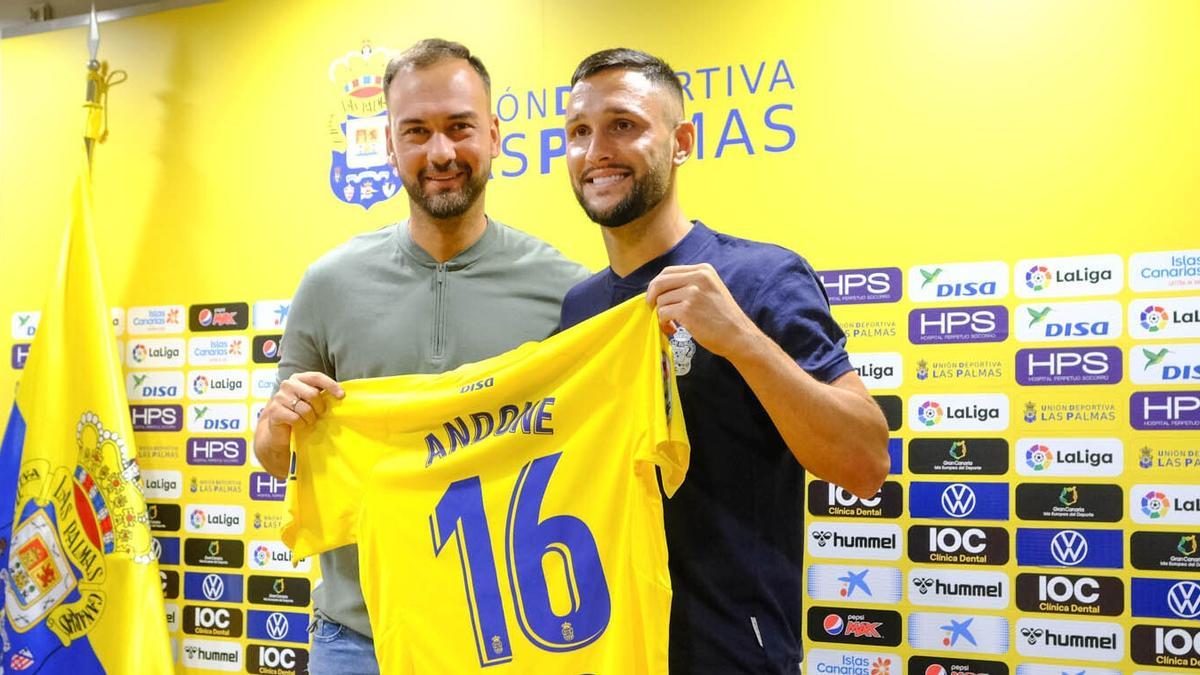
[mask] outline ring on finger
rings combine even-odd
[[[294,398],[293,402],[289,406],[293,412],[297,412],[296,407],[299,403],[300,403],[301,399],[297,397],[298,398]]]

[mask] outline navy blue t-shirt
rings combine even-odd
[[[796,673],[801,659],[801,621],[804,526],[804,470],[787,447],[760,402],[732,364],[679,334],[673,341],[681,403],[691,444],[691,462],[685,481],[673,498],[663,502],[673,593],[670,633],[670,670],[672,675]],[[666,266],[711,263],[743,311],[813,377],[828,383],[851,370],[843,332],[832,318],[825,290],[806,261],[797,254],[777,246],[719,234],[695,220],[692,230],[668,252],[623,278],[606,269],[575,286],[563,300],[561,326],[566,329],[645,291],[650,281]]]

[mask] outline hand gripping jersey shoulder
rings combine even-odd
[[[658,475],[668,496],[677,489],[688,467],[688,446],[675,388],[672,352],[644,298],[636,298],[551,338],[445,374],[391,377],[345,382],[346,399],[334,402],[313,428],[298,434],[285,507],[283,537],[297,559],[352,542],[359,545],[361,579],[381,669],[389,673],[666,673],[670,592]]]

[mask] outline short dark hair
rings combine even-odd
[[[673,93],[682,106],[684,99],[682,86],[673,69],[665,60],[642,51],[628,48],[612,48],[593,53],[580,62],[571,79],[572,87],[580,81],[605,71],[615,69],[629,70],[639,72],[652,82],[665,86]]]
[[[427,68],[447,60],[457,59],[466,60],[479,76],[484,84],[485,90],[490,97],[490,77],[486,68],[478,56],[472,54],[468,48],[460,43],[437,38],[430,38],[419,41],[390,60],[385,70],[383,85],[385,96],[397,74],[403,70],[413,70]]]

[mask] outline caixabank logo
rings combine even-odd
[[[908,465],[911,472],[916,474],[975,475],[1003,475],[1009,471],[1009,446],[1007,440],[1000,438],[961,437],[957,438],[917,438],[910,441],[909,446]]]
[[[307,607],[311,601],[311,582],[304,577],[251,575],[248,579],[247,601],[252,604],[268,605],[290,607]]]
[[[282,334],[271,334],[269,335],[258,335],[253,338],[252,347],[252,359],[254,363],[279,363],[281,356],[281,350]]]
[[[1129,287],[1137,292],[1200,290],[1200,249],[1135,253],[1130,257],[1129,268]]]
[[[908,556],[911,561],[924,564],[979,565],[1005,565],[1010,557],[1009,535],[1006,529],[999,527],[972,527],[913,525],[908,530]]]
[[[1124,495],[1120,486],[1107,484],[1073,483],[1022,483],[1017,485],[1015,495],[1015,507],[1017,518],[1024,520],[1091,522],[1119,522],[1123,516]]]
[[[250,639],[303,643],[307,643],[309,639],[307,628],[309,618],[307,614],[292,612],[249,609],[248,614],[248,635]]]
[[[1109,576],[1038,573],[1021,573],[1016,578],[1016,595],[1018,608],[1024,612],[1051,613],[1097,616],[1118,616],[1124,612],[1124,584],[1121,579]]]
[[[189,329],[194,332],[245,330],[249,325],[249,308],[247,303],[239,302],[236,303],[198,304],[189,306]]]
[[[1157,525],[1200,525],[1200,486],[1175,484],[1137,484],[1130,491],[1130,513],[1133,521],[1140,524]]]
[[[901,554],[901,532],[899,526],[894,524],[882,524],[814,522],[808,525],[806,550],[811,556],[819,558],[836,558],[882,560],[898,560]]]
[[[184,605],[183,610],[183,632],[192,635],[220,637],[241,637],[244,627],[242,610],[229,607],[216,607],[204,605]]]
[[[908,400],[908,422],[910,430],[920,432],[1005,431],[1009,424],[1009,400],[1005,394],[923,394],[911,396]]]
[[[1128,360],[1129,380],[1136,384],[1188,385],[1195,386],[1200,385],[1200,344],[1169,343],[1171,344],[1138,345],[1129,351]]]
[[[1121,475],[1124,463],[1123,442],[1117,438],[1065,438],[1035,437],[1019,439],[1016,444],[1014,462],[1018,475],[1040,477],[1112,477]]]
[[[850,361],[866,387],[870,390],[899,388],[903,382],[903,357],[897,352],[859,352],[850,354]]]
[[[126,321],[129,335],[174,334],[183,333],[185,308],[181,305],[167,305],[161,306],[131,307],[127,312]]]
[[[988,299],[1000,299],[1008,296],[1008,265],[1002,261],[987,262],[927,264],[909,268],[907,281],[909,297],[917,303],[974,301]]]
[[[1006,664],[996,661],[945,656],[911,656],[908,662],[907,675],[1008,675],[1010,671]],[[1063,675],[1057,670],[1053,675]]]
[[[1159,391],[1153,392],[1134,392],[1130,398],[1130,423],[1135,430],[1200,430],[1200,390],[1176,392]]]
[[[865,518],[896,518],[903,514],[903,490],[899,483],[892,481],[885,482],[874,496],[865,499],[857,497],[840,486],[822,480],[813,480],[808,487],[808,507],[811,514],[818,516],[831,516]],[[283,485],[281,481],[279,500],[283,499]]]
[[[1016,651],[1025,656],[1029,656],[1097,662],[1116,662],[1124,658],[1125,650],[1123,629],[1117,623],[1031,618],[1021,618],[1016,623]]]
[[[185,541],[184,548],[184,560],[187,565],[199,567],[227,568],[234,569],[243,567],[245,560],[245,543],[239,540],[229,539],[190,538]]]
[[[1200,338],[1200,297],[1186,297],[1131,300],[1127,316],[1132,337],[1139,340],[1180,339],[1189,339]]]
[[[808,673],[822,673],[842,675],[900,675],[901,659],[897,654],[875,651],[849,651],[845,649],[825,649],[815,648],[806,651],[804,658],[804,667]]]
[[[281,330],[285,328],[292,300],[288,299],[282,300],[265,300],[255,302],[253,308],[253,325],[255,330]]]
[[[910,517],[919,518],[990,520],[1009,520],[1008,484],[1004,483],[957,483],[922,481],[913,481],[910,485]]]
[[[1130,553],[1131,563],[1134,568],[1143,570],[1200,572],[1200,530],[1193,531],[1147,532],[1134,532],[1130,538]]]
[[[1131,580],[1131,615],[1137,617],[1164,618],[1178,620],[1200,620],[1200,581],[1192,579],[1170,578],[1140,578],[1136,577]]]
[[[1054,567],[1105,568],[1119,569],[1124,567],[1122,531],[1094,529],[1080,530],[1066,529],[1018,528],[1016,533],[1017,545],[1017,561],[1019,566]]]
[[[236,574],[210,573],[185,572],[184,579],[184,599],[212,602],[229,603],[241,603],[243,598],[243,576]]]
[[[902,296],[902,275],[900,269],[895,267],[866,268],[823,271],[816,272],[823,285],[831,305],[856,304],[891,303],[898,302]]]
[[[911,612],[908,617],[908,639],[910,645],[919,650],[952,651],[976,654],[980,653],[1003,654],[1009,652],[1009,623],[1005,618],[998,616],[926,612]]]
[[[1123,287],[1124,262],[1118,254],[1032,259],[1019,260],[1015,265],[1013,285],[1017,296],[1023,298],[1049,298],[1109,295],[1118,293]]]
[[[299,647],[263,644],[248,644],[246,648],[246,664],[247,672],[256,675],[295,675],[308,673],[308,650]]]
[[[903,582],[898,568],[873,566],[812,564],[807,567],[807,595],[814,600],[894,605],[901,600]]]
[[[828,642],[866,646],[899,646],[902,636],[902,621],[899,613],[891,610],[815,606],[808,609],[807,624],[809,640],[820,642]]]
[[[1022,349],[1017,352],[1015,370],[1017,383],[1023,386],[1057,386],[1118,384],[1123,378],[1123,356],[1120,348],[1110,346],[1079,348],[1075,347]]]
[[[1200,627],[1192,626],[1184,627],[1164,625],[1135,625],[1131,631],[1130,639],[1132,660],[1136,663],[1146,665],[1177,667],[1200,669]]]
[[[908,572],[908,599],[911,604],[926,606],[959,607],[973,609],[1000,610],[1008,608],[1010,593],[1008,576],[1004,573],[995,571],[924,568],[914,568]]]
[[[1118,301],[1089,301],[1085,302],[1071,302],[1028,304],[1019,305],[1014,312],[1014,324],[1016,339],[1021,342],[1051,342],[1111,340],[1120,337],[1123,331],[1123,310]]]
[[[1003,342],[1009,337],[1007,307],[997,305],[946,308],[928,308],[911,310],[908,319],[909,342],[916,345]]]

